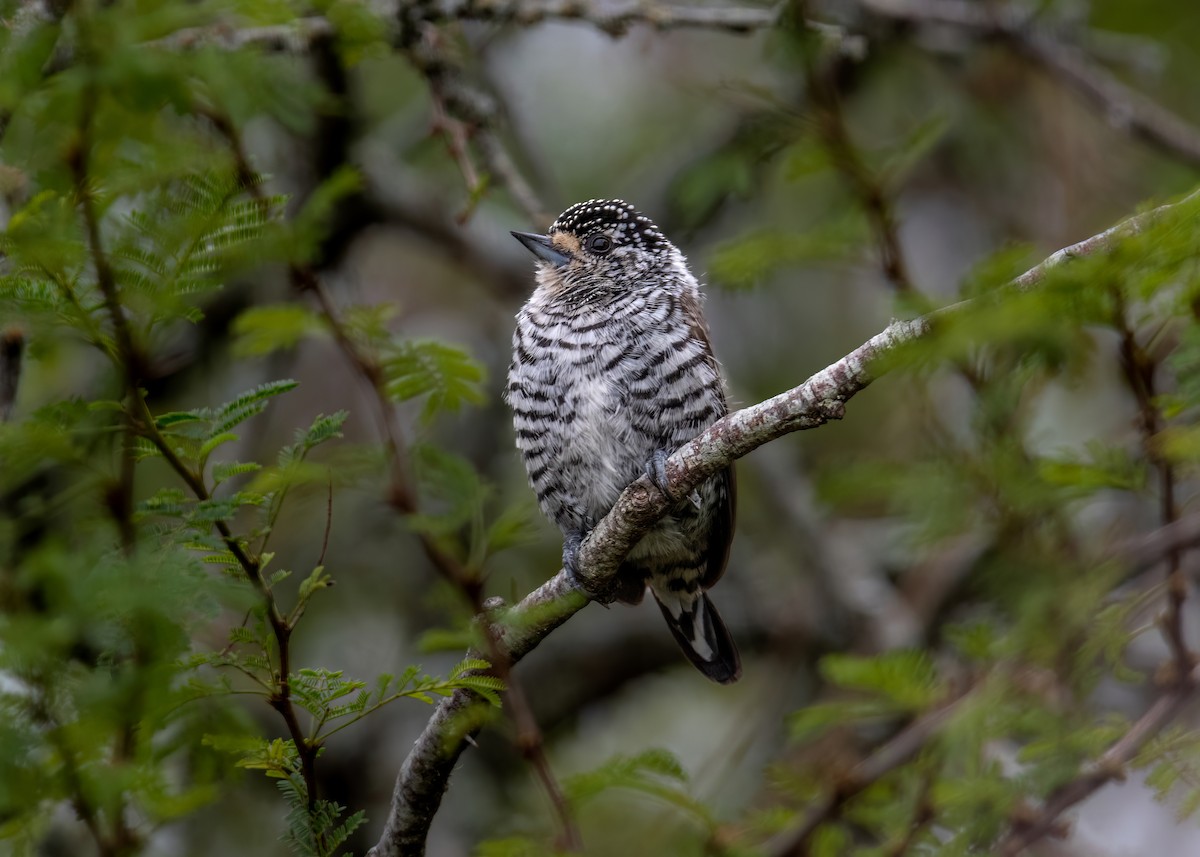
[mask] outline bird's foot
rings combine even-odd
[[[669,451],[660,448],[655,450],[646,463],[645,470],[647,476],[651,482],[659,491],[672,500],[676,499],[669,488],[669,482],[666,470],[666,464],[669,457]]]
[[[679,499],[670,488],[666,470],[666,463],[670,454],[664,449],[657,449],[651,456],[646,465],[646,474],[654,486],[665,496],[673,501]],[[698,491],[694,490],[686,497],[698,511],[701,507],[701,501]]]
[[[581,547],[589,531],[580,530],[564,533],[562,564],[573,586],[592,600],[606,606],[615,599],[612,584],[603,584],[597,589],[596,581],[588,580],[580,571],[580,557]]]
[[[564,541],[562,553],[562,565],[576,587],[586,591],[579,574],[579,558],[580,548],[586,533],[582,529],[564,533]]]

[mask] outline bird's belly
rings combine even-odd
[[[565,470],[571,471],[575,488],[587,515],[594,523],[605,515],[627,485],[642,472],[647,457],[636,448],[638,439],[622,404],[623,397],[619,388],[611,379],[596,375],[583,375],[570,385],[573,416],[564,438],[562,458]]]

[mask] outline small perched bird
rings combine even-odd
[[[511,233],[538,258],[535,291],[518,314],[505,399],[513,409],[516,440],[541,509],[564,533],[563,567],[574,574],[581,540],[609,511],[626,486],[646,472],[659,488],[666,486],[665,461],[670,454],[728,412],[723,383],[701,310],[702,296],[682,254],[649,219],[621,200],[589,200],[564,210],[546,234]],[[618,572],[616,599],[636,605],[648,586],[674,636],[691,662],[711,680],[729,684],[740,677],[740,660],[733,640],[706,594],[725,571],[733,532],[735,497],[734,473],[729,467],[680,501],[631,551]]]

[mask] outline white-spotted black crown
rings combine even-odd
[[[655,224],[624,200],[589,200],[573,205],[560,214],[549,230],[553,233],[557,231],[570,233],[582,239],[595,232],[602,231],[611,233],[614,243],[619,246],[633,246],[652,252],[658,252],[667,248],[669,243]]]

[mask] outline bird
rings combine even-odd
[[[536,258],[535,289],[517,314],[505,398],[513,414],[516,443],[541,510],[564,534],[563,568],[576,577],[580,546],[592,528],[608,513],[624,489],[645,473],[666,494],[666,461],[670,454],[729,412],[724,383],[702,310],[703,296],[683,254],[649,218],[621,199],[593,199],[567,207],[545,233],[511,232]],[[737,647],[707,593],[725,572],[734,528],[736,494],[734,471],[730,465],[683,498],[634,546],[616,573],[615,600],[637,605],[648,588],[685,656],[709,679],[725,685],[736,681],[742,673]]]

